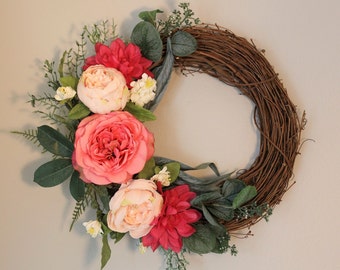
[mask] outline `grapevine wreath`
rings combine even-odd
[[[140,12],[141,20],[132,31],[130,39],[126,41],[116,36],[114,24],[106,21],[84,28],[76,47],[64,52],[59,62],[44,61],[45,76],[52,91],[30,97],[31,106],[38,108],[34,112],[39,114],[50,123],[19,133],[52,155],[52,160],[42,165],[34,172],[34,181],[43,187],[52,187],[69,180],[70,192],[76,203],[72,218],[71,228],[88,206],[95,209],[94,219],[83,223],[91,237],[102,236],[101,268],[105,266],[111,255],[109,238],[116,243],[127,234],[138,240],[141,251],[149,247],[153,250],[160,249],[165,253],[166,269],[185,269],[187,262],[184,256],[185,252],[203,254],[212,252],[237,254],[235,246],[230,244],[230,235],[251,226],[263,218],[267,219],[290,185],[294,163],[300,144],[300,134],[304,124],[304,116],[300,122],[295,108],[274,69],[254,44],[222,27],[200,23],[187,3],[183,3],[165,19],[158,19],[161,10]],[[220,174],[214,163],[204,163],[194,168],[175,160],[154,156],[154,137],[143,124],[147,121],[155,120],[154,110],[163,96],[174,68],[180,69],[184,74],[197,72],[207,74],[237,89],[254,103],[254,122],[260,134],[259,154],[249,168],[234,173]],[[210,168],[214,176],[200,178],[192,175],[189,171]]]

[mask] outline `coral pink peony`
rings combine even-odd
[[[125,183],[132,178],[132,175],[141,171],[144,166],[146,161],[151,158],[154,152],[154,136],[145,127],[142,123],[129,113],[124,111],[117,111],[107,114],[94,114],[82,120],[77,129],[75,136],[74,150],[72,158],[73,166],[80,173],[80,177],[84,182],[102,185],[113,183]]]
[[[151,225],[152,221],[160,214],[163,203],[163,198],[157,191],[157,186],[152,180],[138,179],[129,181],[127,184],[122,184],[120,188],[111,199],[109,204],[110,210],[107,217],[107,223],[109,228],[114,231],[122,233],[129,232],[130,236],[137,239],[149,233],[153,225]]]
[[[132,43],[125,44],[122,39],[118,38],[111,43],[109,47],[101,43],[97,43],[95,46],[96,55],[86,58],[85,64],[83,68],[85,70],[90,66],[100,64],[105,66],[114,68],[120,71],[124,76],[126,80],[126,84],[129,86],[132,81],[141,77],[143,73],[146,73],[152,77],[152,73],[148,70],[153,62],[142,56],[142,55],[139,47]]]
[[[180,185],[163,193],[164,202],[161,214],[153,221],[154,225],[149,234],[148,234],[141,239],[144,246],[150,246],[153,250],[157,249],[160,245],[166,250],[170,249],[178,253],[182,248],[182,237],[188,237],[194,233],[195,229],[190,224],[198,221],[201,217],[200,211],[190,208],[190,202],[196,195],[195,193],[190,191],[188,185]]]

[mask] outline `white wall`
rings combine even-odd
[[[191,6],[202,21],[219,24],[248,39],[252,38],[259,48],[264,48],[267,56],[284,82],[290,96],[300,111],[307,110],[308,124],[303,134],[303,139],[313,139],[304,144],[295,166],[295,185],[285,196],[283,201],[275,210],[269,223],[261,222],[252,228],[254,236],[244,240],[233,239],[239,250],[239,256],[219,255],[187,256],[191,263],[188,269],[272,269],[281,270],[320,269],[327,270],[340,269],[340,219],[339,215],[340,189],[338,168],[340,159],[340,73],[340,32],[339,28],[340,2],[336,0],[288,0],[284,1],[258,0],[217,0],[203,1],[193,0]],[[33,117],[29,104],[25,104],[28,92],[35,93],[45,88],[41,67],[42,60],[58,57],[61,52],[72,45],[84,24],[91,24],[101,19],[114,18],[122,35],[128,36],[137,19],[139,10],[159,8],[168,11],[176,7],[176,2],[168,0],[152,1],[128,0],[122,1],[106,0],[90,1],[71,0],[47,1],[1,0],[0,8],[1,107],[1,163],[0,214],[1,218],[0,235],[0,269],[12,270],[33,269],[38,270],[49,269],[96,270],[100,264],[100,239],[94,240],[85,234],[81,222],[90,218],[91,214],[85,215],[72,232],[68,231],[74,204],[67,190],[67,185],[50,189],[42,189],[32,182],[32,176],[35,169],[46,158],[22,138],[9,134],[8,130],[22,130],[38,124],[38,119]],[[204,76],[185,78],[176,75],[171,82],[171,90],[157,111],[159,118],[156,126],[152,126],[157,140],[157,153],[164,155],[175,155],[178,159],[194,165],[206,161],[216,161],[221,170],[231,170],[245,166],[250,162],[256,148],[256,134],[250,125],[251,113],[251,104],[232,89]],[[112,258],[106,269],[162,269],[162,256],[156,253],[139,254],[134,242],[126,239],[112,248]],[[173,144],[168,146],[168,138],[162,136],[165,127],[172,131]],[[222,135],[212,139],[208,129],[219,129]],[[197,126],[203,122],[208,123],[197,132]],[[197,112],[202,120],[195,118]],[[196,139],[192,140],[194,130]]]

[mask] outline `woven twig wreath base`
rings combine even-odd
[[[300,143],[300,137],[304,122],[304,115],[300,121],[295,105],[291,102],[283,85],[271,65],[264,56],[255,46],[244,38],[238,36],[226,29],[215,25],[201,25],[190,28],[184,29],[196,38],[198,45],[197,51],[190,56],[176,59],[176,65],[180,67],[183,72],[198,72],[210,75],[231,86],[238,88],[241,93],[249,98],[254,104],[254,121],[260,133],[260,145],[259,154],[250,168],[242,172],[238,177],[248,184],[256,185],[258,193],[254,200],[259,204],[266,203],[272,208],[280,202],[283,195],[289,187],[292,176],[295,159],[298,154]],[[230,233],[248,227],[256,223],[261,217],[254,217],[240,221],[234,220],[224,224]]]

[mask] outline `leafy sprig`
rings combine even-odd
[[[191,8],[189,3],[180,3],[179,6],[180,9],[177,9],[173,10],[172,14],[168,16],[169,17],[165,20],[158,19],[157,23],[157,27],[161,35],[168,36],[176,29],[184,27],[188,27],[193,25],[194,24],[199,24],[201,19],[194,17],[195,14]]]

